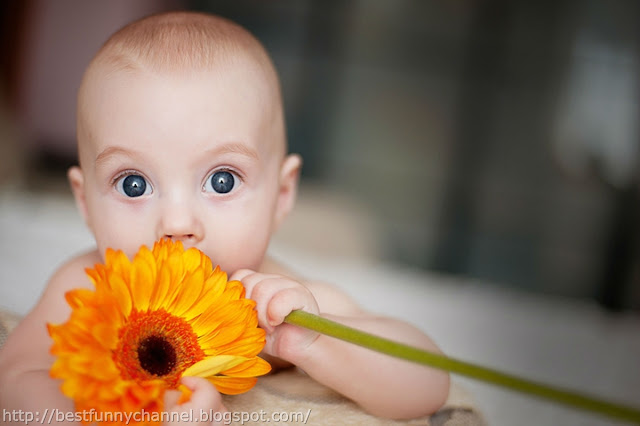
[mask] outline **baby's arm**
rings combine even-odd
[[[54,360],[49,351],[52,341],[47,332],[46,323],[62,323],[68,319],[70,310],[64,298],[64,293],[74,287],[89,286],[90,282],[83,271],[82,265],[89,255],[84,255],[68,262],[54,274],[40,300],[35,307],[13,331],[0,352],[0,406],[7,411],[20,410],[34,416],[43,416],[47,408],[49,413],[56,409],[61,413],[73,412],[73,402],[59,391],[60,382],[49,377],[49,370]]]
[[[68,414],[75,412],[72,400],[63,395],[60,389],[61,381],[50,378],[49,371],[54,361],[54,357],[48,353],[52,343],[46,329],[46,323],[62,324],[69,318],[70,310],[64,298],[64,293],[74,288],[83,287],[93,288],[83,269],[101,261],[97,253],[93,252],[73,259],[59,269],[51,279],[44,293],[36,306],[16,328],[0,351],[0,408],[6,412],[21,412],[33,417],[32,423],[40,425],[45,411],[48,417],[52,412],[57,425],[76,425],[77,423],[58,421]],[[177,392],[168,392],[165,409],[170,412],[182,412],[191,409],[195,414],[203,412],[225,411],[219,394],[213,385],[204,379],[189,377],[182,382],[192,390],[191,400],[183,404],[178,404]],[[25,424],[23,415],[20,423]],[[208,423],[196,422],[201,426]],[[185,420],[178,423],[185,426]]]
[[[281,322],[285,316],[294,309],[301,309],[316,314],[357,329],[431,351],[441,353],[436,345],[420,330],[404,322],[390,318],[372,315],[363,311],[344,293],[328,285],[313,283],[302,285],[296,281],[280,275],[255,273],[246,269],[235,273],[231,278],[241,280],[247,289],[247,296],[257,301],[259,323],[267,332],[266,353],[296,365],[316,380],[350,398],[374,415],[392,418],[410,418],[423,416],[437,411],[445,402],[449,389],[449,375],[444,372],[381,354],[329,337]]]

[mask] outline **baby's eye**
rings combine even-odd
[[[117,191],[126,196],[132,198],[141,196],[146,195],[151,193],[151,186],[147,184],[145,178],[139,175],[135,174],[130,174],[119,179],[116,183],[116,187]]]
[[[224,194],[228,193],[233,190],[236,185],[236,179],[233,173],[229,171],[225,170],[221,170],[213,173],[209,179],[205,183],[204,191],[209,192],[215,192],[220,194]]]

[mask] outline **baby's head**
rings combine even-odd
[[[293,206],[301,158],[286,153],[283,111],[277,74],[266,52],[259,42],[244,29],[222,18],[187,12],[179,12],[152,16],[130,24],[113,35],[98,52],[85,73],[78,95],[77,135],[80,166],[69,169],[69,177],[77,204],[96,240],[101,255],[109,247],[123,250],[130,256],[143,244],[150,246],[157,238],[181,239],[186,246],[196,246],[229,273],[241,268],[258,268],[264,256],[271,235]]]

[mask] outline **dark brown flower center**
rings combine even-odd
[[[188,322],[182,318],[173,315],[161,309],[142,312],[133,310],[127,319],[126,323],[119,331],[119,341],[113,352],[114,360],[121,373],[123,378],[143,382],[149,380],[162,379],[171,389],[176,387],[185,369],[204,358],[204,352],[199,346],[197,336]]]
[[[158,376],[164,376],[170,373],[174,368],[176,364],[176,352],[172,345],[161,336],[152,335],[142,340],[139,345],[137,350],[140,366],[149,373]]]

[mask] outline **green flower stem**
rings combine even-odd
[[[299,326],[373,350],[399,358],[411,361],[435,368],[462,375],[555,402],[619,419],[636,423],[640,423],[640,410],[579,393],[528,380],[493,369],[458,360],[412,347],[357,330],[318,316],[302,311],[297,310],[292,312],[285,318],[285,322]]]

